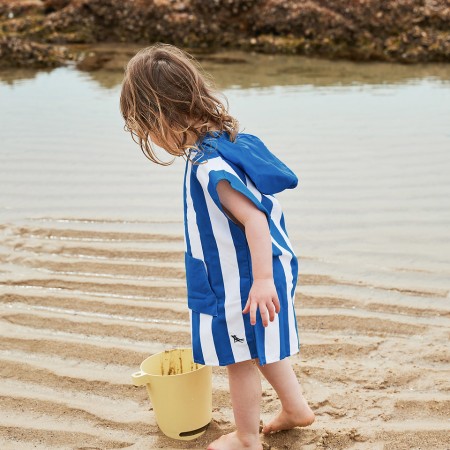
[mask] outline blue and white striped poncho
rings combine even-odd
[[[194,361],[204,365],[223,366],[259,357],[260,365],[278,361],[299,351],[300,346],[294,304],[298,272],[298,261],[288,237],[283,214],[280,204],[274,194],[297,186],[298,178],[287,166],[271,153],[259,138],[250,134],[238,133],[236,141],[231,143],[228,132],[211,131],[197,142],[200,151],[192,150],[186,162],[183,191],[184,203],[185,257],[188,306],[190,313],[192,344]],[[250,251],[242,225],[234,222],[224,211],[216,190],[217,183],[223,179],[228,180],[233,188],[245,195],[267,216],[272,240],[274,280],[280,302],[280,312],[275,315],[275,320],[264,328],[258,309],[256,325],[250,325],[250,314],[242,314],[253,281]]]

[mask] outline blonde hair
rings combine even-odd
[[[153,162],[164,166],[172,164],[178,156],[188,155],[190,149],[201,150],[195,145],[187,145],[189,134],[196,137],[196,142],[210,130],[208,124],[214,124],[215,130],[228,132],[230,140],[234,142],[238,132],[239,122],[228,113],[228,101],[224,95],[218,92],[210,75],[204,71],[192,55],[170,44],[158,42],[137,52],[126,65],[120,98],[120,110],[125,121],[124,130],[131,133],[132,138],[141,148],[145,156]],[[166,151],[175,157],[170,161],[165,162],[158,158],[151,145],[150,132]],[[224,96],[227,107],[219,100],[218,95]]]

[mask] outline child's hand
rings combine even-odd
[[[245,314],[250,312],[250,321],[251,325],[256,325],[256,312],[259,307],[264,328],[267,327],[269,323],[269,318],[272,323],[275,317],[275,312],[279,314],[280,308],[280,304],[273,278],[269,278],[265,279],[254,279],[246,305],[242,312]]]

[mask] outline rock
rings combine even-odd
[[[76,65],[77,69],[84,71],[94,71],[102,68],[105,63],[111,60],[112,56],[111,55],[92,52],[86,56],[81,58],[79,62]]]
[[[64,48],[39,43],[25,40],[15,37],[6,37],[0,37],[0,67],[8,67],[12,66],[25,67],[55,67],[65,64],[70,58],[68,51]]]
[[[42,14],[44,10],[44,7],[41,1],[37,0],[20,0],[16,1],[6,0],[0,0],[0,18],[6,18],[11,19],[22,16],[28,14]]]
[[[357,60],[399,61],[404,63],[425,62],[450,62],[450,6],[447,0],[398,0],[361,0],[353,2],[346,0],[306,0],[299,2],[284,0],[45,0],[17,0],[13,2],[0,0],[0,35],[36,43],[45,46],[72,44],[91,44],[101,42],[123,42],[148,44],[159,41],[171,43],[178,46],[207,51],[225,47],[272,53],[277,52]],[[86,66],[99,67],[102,63],[98,56],[96,61],[85,61]],[[53,64],[52,58],[48,58],[49,64]],[[40,52],[36,50],[27,57]]]
[[[44,0],[43,2],[44,6],[44,10],[45,14],[48,14],[63,9],[70,4],[70,0]]]

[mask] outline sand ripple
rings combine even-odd
[[[133,231],[127,222],[89,219],[82,220],[59,218],[2,224],[0,255],[0,369],[2,380],[0,387],[0,448],[15,449],[205,448],[207,443],[232,427],[232,414],[224,368],[214,368],[214,420],[206,434],[193,443],[173,442],[159,432],[146,392],[131,385],[130,376],[146,356],[157,351],[190,344],[188,311],[186,307],[182,235]],[[300,273],[296,302],[302,352],[291,360],[317,418],[311,427],[265,437],[267,449],[410,449],[450,449],[448,422],[450,414],[450,353],[447,345],[450,334],[450,311],[446,292],[409,289],[387,284],[366,284],[360,280],[335,279],[328,274]],[[279,408],[275,393],[264,380],[263,417],[267,421]]]

